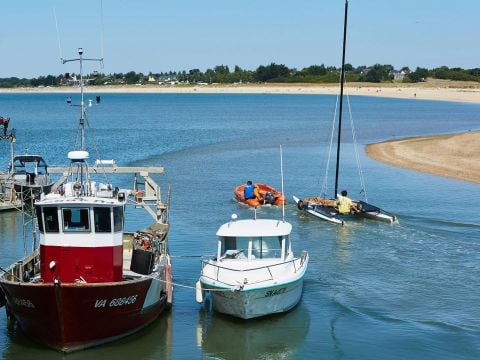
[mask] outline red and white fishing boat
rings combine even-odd
[[[42,197],[35,205],[36,218],[38,223],[39,245],[29,254],[0,272],[0,285],[3,292],[0,296],[0,303],[5,305],[8,318],[17,322],[21,329],[37,341],[60,351],[69,352],[115,340],[138,331],[154,321],[172,302],[172,274],[167,239],[169,229],[168,216],[169,191],[166,202],[162,202],[160,188],[149,176],[149,172],[161,172],[161,168],[129,168],[119,167],[112,161],[96,161],[94,166],[89,166],[87,162],[89,155],[85,148],[84,127],[87,122],[85,114],[83,86],[81,86],[80,148],[69,152],[70,166],[66,168],[52,168],[51,173],[64,173],[62,177],[55,185],[55,191]],[[153,224],[142,231],[128,232],[124,230],[126,207],[129,203],[144,209],[153,217]],[[93,174],[124,173],[135,172],[134,190],[123,190],[113,187],[108,181],[102,184],[94,180]],[[83,49],[79,49],[80,69],[82,65],[82,59]]]

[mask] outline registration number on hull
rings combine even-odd
[[[127,297],[115,298],[110,300],[108,299],[98,299],[95,301],[94,308],[116,307],[124,306],[133,304],[136,300],[138,296],[139,295],[134,295]]]

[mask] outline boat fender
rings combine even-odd
[[[197,281],[196,284],[196,299],[197,303],[201,304],[203,301],[203,290],[200,281]]]
[[[171,265],[170,264],[166,265],[165,265],[164,269],[165,273],[165,281],[167,296],[167,304],[171,306],[173,302],[173,281]]]

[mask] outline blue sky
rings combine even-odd
[[[251,70],[272,62],[298,68],[316,64],[340,66],[343,23],[344,0],[136,0],[40,0],[1,0],[0,5],[0,77],[30,77],[76,71],[74,65],[61,65],[60,56],[67,58],[76,57],[76,49],[83,46],[86,56],[99,58],[103,54],[105,58],[103,71],[107,73],[135,71],[143,73],[212,68],[216,65],[228,65],[232,70],[235,65]],[[407,66],[413,69],[418,66],[430,68],[442,66],[470,68],[479,67],[480,49],[477,39],[480,33],[480,0],[349,0],[349,28],[346,61],[354,65],[392,64],[396,68]],[[60,52],[54,14],[54,8],[57,17]]]

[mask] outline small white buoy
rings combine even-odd
[[[200,281],[197,281],[196,284],[195,289],[196,287],[196,300],[200,305],[203,301],[203,292],[202,287]]]

